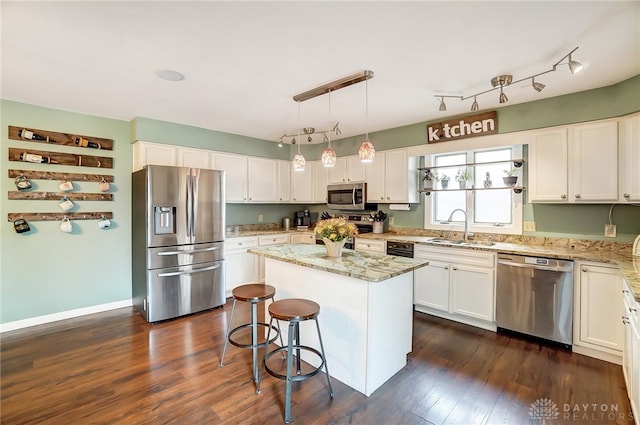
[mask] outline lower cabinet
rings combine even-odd
[[[378,253],[382,254],[386,253],[386,240],[378,240],[359,238],[355,238],[355,244],[354,248],[356,251],[360,251]]]
[[[634,419],[636,424],[640,424],[640,304],[635,300],[634,296],[627,283],[623,279],[622,284],[622,295],[623,299],[622,320],[624,324],[624,340],[623,371]]]
[[[286,244],[290,243],[290,237],[288,233],[280,233],[274,234],[262,235],[258,237],[258,246],[262,247],[265,246],[269,246]],[[259,266],[258,270],[259,270],[258,278],[260,282],[264,282],[265,278],[265,260],[263,256],[259,256]]]
[[[303,232],[299,233],[294,233],[290,234],[290,243],[293,244],[315,244],[316,242],[316,238],[314,233],[310,232]]]
[[[429,259],[429,265],[414,271],[414,308],[419,311],[491,330],[496,330],[494,319],[495,315],[495,269],[496,257],[494,253],[482,252],[466,249],[434,247],[416,244],[414,257]]]
[[[598,264],[581,262],[577,264],[575,269],[574,302],[574,338],[573,351],[615,363],[621,364],[624,340],[624,330],[620,315],[623,303],[620,291],[622,278],[617,267]]]
[[[225,270],[226,296],[230,297],[233,289],[240,285],[258,282],[258,277],[259,267],[258,256],[247,252],[247,250],[258,246],[258,237],[253,236],[229,238],[225,241]]]

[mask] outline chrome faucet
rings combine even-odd
[[[466,211],[458,208],[459,209],[455,209],[451,212],[449,217],[447,221],[451,223],[454,213],[458,211],[462,212],[464,215],[464,242],[468,241],[469,237],[473,235],[473,234],[470,235],[468,231],[468,217]]]

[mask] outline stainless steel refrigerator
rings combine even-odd
[[[132,291],[134,307],[150,322],[156,322],[216,307],[225,304],[224,259],[225,212],[225,192],[224,171],[152,165],[132,174]]]

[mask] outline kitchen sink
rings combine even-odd
[[[455,245],[460,245],[471,246],[478,245],[487,246],[491,246],[495,244],[493,241],[467,241],[454,239],[434,238],[428,241],[432,243],[437,243]]]

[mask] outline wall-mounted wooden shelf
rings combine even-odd
[[[9,139],[22,141],[48,144],[66,146],[72,146],[85,149],[108,150],[113,150],[114,143],[112,139],[107,139],[90,136],[78,135],[28,128],[12,126],[8,126],[8,135]],[[20,135],[31,134],[36,138],[25,138]]]
[[[8,174],[9,178],[14,178],[23,175],[31,180],[58,180],[63,181],[67,180],[72,181],[79,181],[98,182],[105,181],[111,183],[114,181],[114,177],[110,175],[87,174],[75,173],[52,172],[46,171],[23,170],[9,169]]]
[[[68,199],[74,201],[113,201],[113,194],[109,193],[91,193],[69,192],[34,192],[8,191],[8,200],[60,200],[66,197]]]
[[[99,220],[103,218],[113,219],[113,212],[71,212],[73,213],[65,212],[40,212],[42,213],[34,212],[24,212],[22,213],[8,213],[8,221],[12,222],[18,219],[23,219],[27,221],[59,221],[66,217],[72,220]]]
[[[39,155],[47,159],[46,165],[62,165],[87,167],[106,168],[113,168],[113,163],[114,159],[109,157],[94,156],[88,155],[81,155],[65,153],[45,151],[41,151],[29,149],[17,148],[9,148],[9,160],[12,161],[25,162],[19,157],[23,154],[28,154]]]

